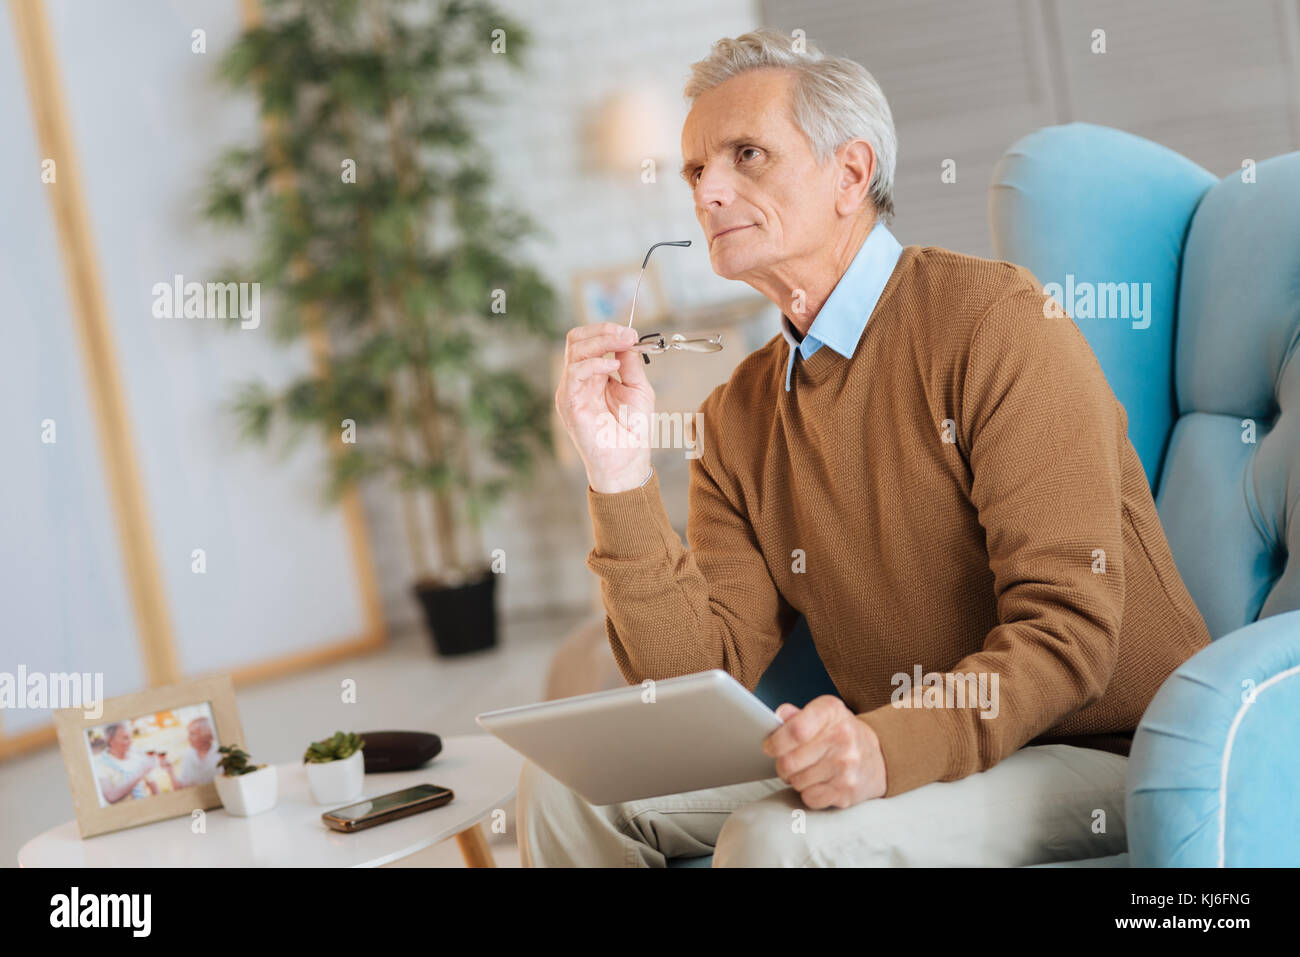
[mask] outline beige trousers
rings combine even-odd
[[[1018,866],[1113,855],[1126,851],[1124,812],[1126,757],[1103,751],[1056,744],[1023,748],[988,770],[951,782],[936,782],[893,797],[867,801],[850,808],[811,810],[779,778],[605,806],[592,806],[532,763],[526,762],[520,779],[517,803],[518,842],[523,866],[657,867],[670,858],[713,854],[714,867],[817,866]]]

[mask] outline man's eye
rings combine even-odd
[[[752,152],[756,154],[760,151],[756,148],[752,147],[745,147],[740,150],[740,154],[743,159],[745,153]]]

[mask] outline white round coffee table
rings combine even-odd
[[[85,839],[80,838],[75,820],[57,826],[28,841],[17,854],[20,867],[373,867],[387,864],[455,836],[468,867],[495,866],[479,823],[503,808],[514,796],[523,758],[493,736],[484,735],[444,736],[442,752],[420,770],[366,775],[364,797],[374,797],[424,782],[451,788],[455,799],[445,806],[350,834],[333,831],[322,822],[321,813],[336,805],[320,805],[313,802],[302,764],[278,764],[279,796],[276,808],[249,818],[233,817],[220,808],[206,812],[204,833],[194,833],[189,815]]]

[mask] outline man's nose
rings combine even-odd
[[[711,169],[707,168],[701,171],[696,190],[696,201],[699,206],[706,206],[715,205],[726,206],[734,200],[735,194],[733,185],[727,171],[715,167]]]

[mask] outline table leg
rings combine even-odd
[[[477,823],[457,834],[455,838],[464,859],[466,866],[471,868],[490,867],[496,867],[494,859],[480,824]]]

